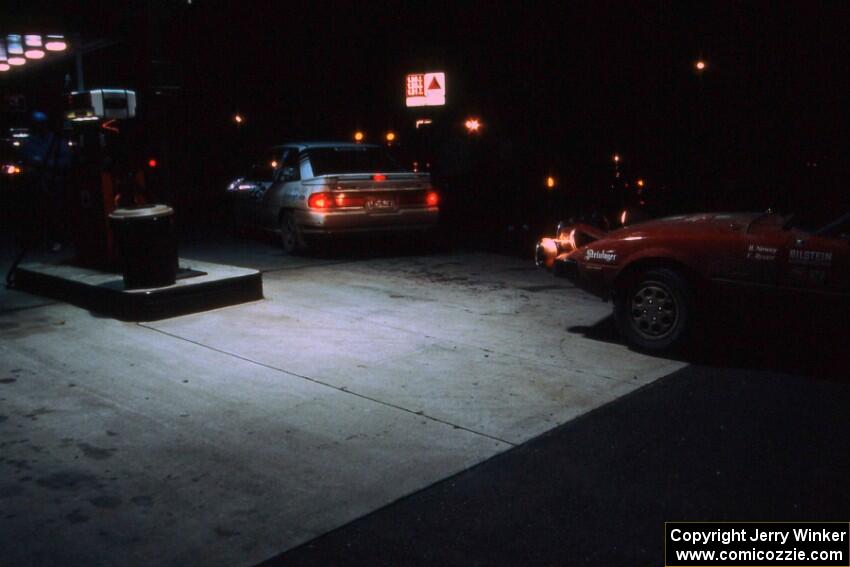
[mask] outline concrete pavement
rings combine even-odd
[[[124,323],[99,317],[77,308],[7,291],[0,293],[0,497],[3,507],[0,556],[15,565],[76,564],[250,565],[284,551],[538,435],[681,367],[682,363],[639,355],[616,343],[600,342],[568,329],[585,328],[608,316],[610,307],[532,268],[529,261],[486,254],[313,258],[286,258],[274,246],[252,240],[194,245],[194,254],[205,261],[239,260],[240,265],[264,269],[264,301],[145,324]],[[192,245],[180,254],[192,258]]]

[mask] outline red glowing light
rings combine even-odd
[[[372,176],[372,179],[377,182],[385,181],[386,179],[386,175],[382,174],[376,174]]]
[[[433,191],[429,191],[426,195],[426,205],[433,207],[438,205],[439,201],[439,196],[437,192]]]
[[[151,158],[148,162],[148,166],[151,168],[156,168],[158,164],[156,159]]]
[[[327,193],[315,193],[310,196],[308,200],[308,205],[310,208],[325,209],[331,205],[331,201]]]
[[[101,128],[112,132],[117,133],[119,132],[119,128],[114,124],[116,124],[116,120],[112,119],[105,122],[101,124]]]

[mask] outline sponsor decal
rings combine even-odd
[[[778,249],[774,247],[750,244],[747,251],[747,259],[759,261],[772,261],[776,259]]]
[[[616,261],[617,255],[614,250],[598,250],[586,249],[585,259],[588,260],[602,261],[608,263],[612,263]]]
[[[791,249],[789,252],[789,263],[810,266],[820,266],[827,267],[832,265],[832,252],[809,250]]]

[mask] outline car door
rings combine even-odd
[[[764,233],[748,234],[741,240],[743,245],[739,250],[739,255],[742,260],[739,264],[739,277],[744,282],[760,286],[775,287],[779,285],[780,281],[782,250],[786,249],[791,238],[787,231],[772,231]]]
[[[282,147],[279,152],[279,163],[273,173],[273,181],[263,193],[258,212],[258,224],[264,228],[273,230],[277,228],[281,204],[288,194],[292,194],[300,183],[300,154],[298,149],[293,147]]]
[[[243,191],[243,207],[244,213],[243,218],[245,223],[256,226],[264,226],[264,211],[263,207],[267,193],[274,183],[277,171],[281,163],[281,148],[273,148],[264,152],[253,164],[248,174],[242,183]]]
[[[783,267],[782,286],[819,294],[824,294],[846,301],[850,292],[850,215],[846,215],[844,219],[813,233],[798,230],[794,230]]]

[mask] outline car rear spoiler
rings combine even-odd
[[[430,182],[430,173],[398,172],[393,173],[367,173],[345,174],[319,175],[313,178],[304,180],[302,184],[308,186],[336,186],[340,184],[361,182],[374,180],[373,175],[383,175],[382,182],[414,181]]]

